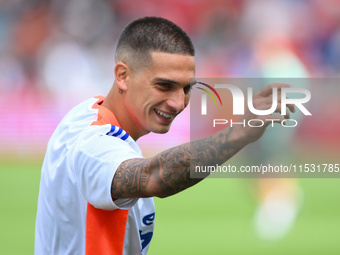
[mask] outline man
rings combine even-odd
[[[36,225],[35,254],[146,254],[152,237],[155,214],[152,196],[166,197],[177,193],[199,182],[202,179],[190,179],[190,165],[199,165],[222,164],[247,144],[256,140],[263,134],[266,128],[227,128],[207,138],[167,150],[149,159],[144,159],[135,140],[150,132],[165,133],[169,130],[172,121],[189,103],[191,85],[190,81],[195,75],[194,47],[190,39],[183,30],[171,22],[162,18],[148,17],[133,22],[126,27],[120,37],[116,52],[115,81],[106,98],[100,97],[90,99],[77,106],[68,113],[56,129],[49,142],[42,170]],[[266,109],[271,103],[271,85],[254,96],[254,106],[258,109]],[[273,119],[283,120],[283,116],[255,116],[248,112],[244,118]],[[288,85],[276,84],[280,88]]]

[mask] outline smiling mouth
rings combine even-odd
[[[154,110],[156,113],[157,114],[166,119],[170,120],[174,118],[176,116],[174,115],[168,114],[159,110],[154,108]]]

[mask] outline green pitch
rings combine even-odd
[[[299,179],[304,195],[304,202],[296,223],[291,232],[281,240],[269,242],[262,241],[257,238],[252,227],[252,218],[256,205],[256,198],[252,195],[251,180],[247,179],[208,179],[180,194],[164,199],[155,199],[156,209],[156,223],[154,236],[148,253],[152,255],[183,254],[302,254],[339,254],[340,248],[339,236],[340,232],[340,205],[339,201],[340,187],[340,179]],[[41,159],[33,161],[22,161],[15,159],[0,162],[0,196],[1,200],[0,223],[0,255],[33,254],[34,244],[34,226],[39,184]]]

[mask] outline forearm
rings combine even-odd
[[[220,165],[224,163],[239,151],[243,146],[240,141],[238,141],[232,137],[233,129],[227,128],[213,135],[203,139],[195,141],[170,149],[159,154],[155,157],[158,163],[160,179],[159,183],[161,193],[157,196],[162,197],[170,196],[177,193],[187,188],[196,184],[209,175],[209,172],[199,178],[190,178],[190,170],[194,170],[195,166],[206,166],[219,164]]]
[[[280,123],[282,120],[290,118],[288,113],[284,116],[275,114],[265,115],[257,115],[248,110],[244,116],[244,121],[256,119],[262,120],[265,124],[260,127],[243,126],[239,125],[233,128],[227,128],[208,137],[200,140],[191,142],[165,151],[150,159],[133,159],[123,162],[118,169],[112,183],[112,198],[129,197],[148,197],[152,196],[165,197],[175,194],[195,184],[205,177],[199,178],[190,178],[190,168],[198,166],[222,164],[234,155],[247,144],[255,141],[261,137],[270,123],[275,122]],[[255,109],[268,109],[268,105],[272,105],[272,88],[278,88],[279,93],[282,88],[291,86],[286,84],[270,84],[254,95],[253,102]],[[281,99],[279,96],[275,113],[280,113],[281,107]],[[295,112],[294,105],[287,105],[290,111]]]
[[[164,151],[149,159],[133,159],[123,162],[118,169],[114,178],[112,185],[112,196],[117,198],[124,197],[148,197],[152,196],[165,197],[175,194],[201,181],[204,178],[190,178],[190,168],[199,165],[209,165],[222,164],[239,151],[244,145],[239,138],[235,136],[232,128],[227,128],[206,138],[181,145]]]

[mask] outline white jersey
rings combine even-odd
[[[119,126],[118,122],[112,112],[100,105],[105,97],[98,97],[87,100],[75,107],[66,115],[57,128],[49,141],[42,169],[35,232],[35,254],[49,255],[58,254],[64,255],[69,254],[111,254],[146,254],[153,234],[155,212],[153,198],[136,198],[118,199],[113,202],[111,196],[111,183],[118,166],[127,159],[142,157],[142,153],[136,142],[123,130]]]

